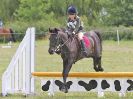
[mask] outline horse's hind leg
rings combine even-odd
[[[104,71],[101,65],[101,57],[94,57],[93,59],[94,69],[96,72],[100,71]]]
[[[104,71],[104,70],[101,65],[101,57],[98,57],[97,60],[98,70],[100,71]]]
[[[95,57],[93,57],[93,61],[94,69],[97,73],[99,70],[97,66],[97,58]]]

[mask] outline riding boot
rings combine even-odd
[[[81,45],[81,49],[82,53],[84,56],[88,56],[88,54],[86,50],[85,44],[83,40],[80,40]]]

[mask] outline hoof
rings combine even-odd
[[[63,88],[64,89],[61,89],[62,92],[67,93],[68,93],[68,90]]]
[[[105,70],[102,68],[95,68],[93,69],[97,72],[101,72],[99,71],[103,72]]]
[[[95,71],[98,72],[99,72],[99,69],[98,68],[94,68]]]
[[[103,72],[105,70],[103,68],[99,68],[99,71]]]
[[[55,83],[59,88],[59,90],[65,93],[68,93],[68,89],[69,91],[71,84],[72,86],[72,81],[69,81],[65,84],[62,82],[58,80],[56,80]]]
[[[67,86],[63,85],[61,88],[61,91],[65,93],[68,93],[68,89]]]

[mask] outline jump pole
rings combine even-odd
[[[69,73],[68,77],[72,77],[87,78],[122,78],[133,77],[133,72],[73,72]],[[41,77],[62,77],[62,72],[32,72],[33,77],[34,76]]]

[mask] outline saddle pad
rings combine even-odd
[[[83,36],[83,39],[85,43],[86,48],[90,47],[91,42],[90,41],[88,37],[87,36]]]

